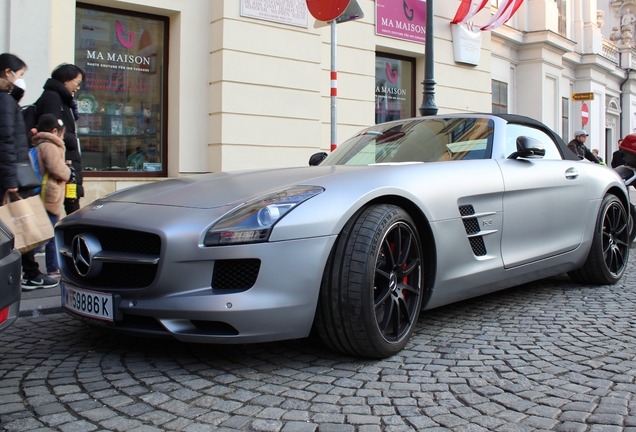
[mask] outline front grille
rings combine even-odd
[[[240,259],[236,260],[219,260],[215,262],[212,280],[212,289],[237,290],[246,290],[254,286],[260,269],[261,261],[258,259]]]
[[[97,288],[141,288],[149,286],[154,280],[157,272],[157,265],[118,263],[103,263],[100,274],[94,278],[81,278],[81,285],[83,286]],[[75,277],[80,278],[76,272],[71,258],[64,257],[67,267]]]
[[[86,233],[90,233],[94,235],[98,238],[103,250],[107,251],[133,253],[160,256],[161,240],[159,236],[155,234],[139,231],[115,228],[98,227],[77,225],[64,230],[64,241],[65,245],[70,246],[74,237],[79,234]]]
[[[63,236],[65,245],[69,250],[76,235],[89,233],[97,237],[104,252],[141,254],[151,257],[159,257],[161,250],[161,239],[158,235],[146,232],[115,228],[78,225],[66,228]],[[64,261],[67,271],[65,275],[73,282],[88,288],[143,288],[152,284],[156,276],[158,265],[120,262],[104,262],[98,276],[86,278],[80,276],[76,271],[72,259],[64,256]]]

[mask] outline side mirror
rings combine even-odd
[[[542,158],[545,154],[545,149],[544,145],[535,138],[523,136],[519,136],[516,141],[517,151],[508,156],[508,159],[527,158]]]
[[[320,152],[312,155],[309,159],[309,166],[316,166],[320,164],[327,156],[328,154],[325,152]]]

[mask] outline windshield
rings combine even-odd
[[[427,119],[414,119],[381,124],[364,130],[341,145],[323,161],[320,165],[365,165],[383,163],[449,161],[467,159],[486,159],[491,157],[493,130],[494,124],[490,118],[437,118]]]

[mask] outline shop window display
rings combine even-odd
[[[87,5],[78,4],[76,19],[76,34],[75,63],[85,71],[85,80],[80,91],[76,93],[79,115],[77,128],[82,150],[82,164],[86,172],[99,171],[100,175],[108,172],[119,173],[123,171],[148,175],[165,175],[165,128],[164,101],[167,18]]]
[[[384,123],[389,121],[413,117],[415,115],[414,108],[414,76],[413,72],[414,68],[414,63],[412,59],[388,54],[378,54],[376,56],[376,67],[375,104],[376,124]]]

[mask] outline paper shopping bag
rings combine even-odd
[[[16,195],[18,198],[15,202],[10,202],[8,193],[4,193],[3,204],[0,208],[0,219],[7,224],[12,231],[15,237],[15,247],[22,253],[27,252],[49,241],[54,235],[53,227],[42,202],[39,195],[37,195],[24,199]]]

